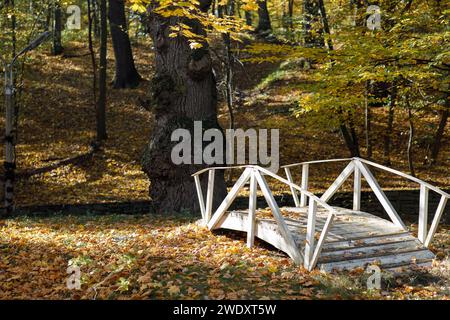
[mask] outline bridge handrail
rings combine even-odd
[[[215,167],[209,167],[201,170],[191,175],[192,177],[199,176],[199,175],[209,171],[216,170],[236,169],[240,169],[253,168],[289,186],[292,187],[310,198],[314,199],[317,203],[321,205],[326,209],[333,212],[335,214],[340,214],[339,212],[327,203],[322,200],[318,196],[294,183],[289,181],[274,173],[264,168],[257,165],[241,165],[243,166]]]
[[[298,163],[282,166],[285,169],[288,180],[293,181],[290,169],[294,167],[302,166],[302,185],[303,189],[307,189],[310,164],[345,161],[351,161],[346,168],[327,191],[321,197],[322,200],[328,201],[334,193],[354,170],[355,176],[353,210],[360,210],[361,198],[361,173],[362,171],[370,186],[380,201],[383,207],[389,215],[394,223],[406,230],[406,227],[389,201],[374,177],[366,165],[371,166],[407,179],[420,185],[418,236],[419,240],[427,247],[431,243],[447,203],[450,198],[450,194],[422,180],[402,172],[368,160],[357,157],[346,159],[334,159],[311,161]],[[429,230],[427,230],[428,208],[428,190],[432,190],[441,196],[438,206],[435,213]],[[302,197],[300,202],[296,193],[292,190],[292,194],[297,207],[306,205],[306,199]]]
[[[402,172],[398,170],[394,169],[388,167],[365,159],[357,157],[352,158],[331,159],[321,160],[309,161],[291,164],[286,165],[279,167],[283,169],[286,168],[291,168],[304,165],[313,164],[327,163],[332,162],[341,162],[348,161],[357,160],[373,167],[389,172],[407,179],[419,184],[425,186],[429,189],[432,190],[450,200],[450,194],[444,191],[439,188],[428,183],[418,178]]]

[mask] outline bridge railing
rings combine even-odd
[[[374,167],[404,178],[416,183],[420,186],[418,225],[418,238],[427,248],[431,242],[437,229],[450,195],[436,187],[415,177],[394,169],[360,158],[355,157],[353,158],[324,160],[304,162],[282,166],[289,181],[293,183],[291,169],[295,167],[302,167],[301,185],[302,189],[307,190],[309,177],[309,166],[312,164],[335,162],[349,162],[344,169],[329,188],[323,194],[320,199],[326,203],[349,177],[353,173],[354,177],[353,192],[353,210],[359,211],[361,204],[361,178],[363,176],[387,213],[391,219],[393,223],[405,230],[407,230],[405,225],[383,191],[368,167]],[[428,230],[428,196],[430,190],[438,193],[441,197],[430,227]],[[307,205],[307,199],[302,192],[299,196],[295,190],[291,188],[291,192],[296,206],[302,207]]]
[[[312,193],[291,181],[285,179],[264,168],[254,165],[246,165],[248,166],[226,167],[214,167],[205,169],[193,174],[196,186],[198,198],[203,220],[210,230],[215,229],[220,223],[222,219],[244,185],[250,180],[250,185],[248,215],[248,225],[246,230],[241,230],[247,232],[247,246],[252,248],[255,236],[257,188],[259,186],[272,212],[272,214],[277,224],[281,235],[285,241],[283,249],[297,264],[303,263],[308,270],[312,270],[316,265],[328,233],[335,217],[339,212],[329,205],[324,201]],[[284,219],[264,176],[269,176],[279,181],[288,186],[296,192],[309,199],[309,203],[307,219],[306,238],[304,252],[303,254],[295,241]],[[244,170],[225,198],[218,207],[214,213],[212,212],[215,174],[216,170],[223,170],[233,168],[239,168]],[[329,212],[325,223],[320,234],[317,244],[315,244],[316,220],[318,206],[323,207]],[[208,180],[206,196],[206,204],[205,202],[200,179],[200,175],[208,171]]]

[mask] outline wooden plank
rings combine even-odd
[[[251,174],[252,168],[248,168],[244,170],[244,171],[232,188],[228,194],[218,208],[208,223],[208,228],[211,230],[215,228],[217,224],[224,214],[236,197],[240,190],[248,180]]]
[[[214,193],[214,186],[215,170],[213,169],[208,172],[208,186],[206,204],[206,208],[205,215],[206,223],[208,223],[211,218],[212,213],[212,209]]]
[[[296,190],[291,186],[289,186],[294,200],[295,206],[298,207],[300,206],[299,198],[298,197],[297,190]],[[289,168],[285,168],[285,170],[286,176],[289,182],[294,183],[291,173]]]
[[[427,187],[421,183],[420,187],[419,206],[419,212],[418,233],[418,239],[423,243],[425,242],[427,234],[427,230],[428,226],[427,224],[428,216],[428,205],[429,191]]]
[[[353,162],[350,162],[336,179],[333,183],[324,193],[320,198],[322,201],[327,202],[334,194],[346,180],[352,173],[354,169],[355,166]]]
[[[353,269],[357,267],[364,267],[368,264],[377,263],[381,264],[381,268],[384,264],[401,263],[406,263],[413,262],[413,259],[434,259],[434,254],[430,251],[426,249],[416,251],[400,253],[385,255],[385,256],[357,259],[346,261],[319,264],[320,269],[328,272],[334,270],[345,270],[343,269],[349,270]]]
[[[362,163],[358,161],[354,161],[359,168],[362,174],[375,194],[378,199],[389,216],[393,222],[395,224],[400,227],[406,231],[407,229],[406,225],[403,222],[384,193],[373,175],[367,167]]]
[[[406,270],[404,269],[411,269],[412,266],[416,267],[423,268],[431,267],[432,265],[433,259],[418,259],[414,262],[416,263],[406,262],[386,264],[382,266],[384,271],[393,272],[397,272],[402,271],[403,275]],[[404,270],[399,270],[402,269]]]
[[[302,176],[301,185],[302,189],[306,190],[308,189],[309,171],[309,164],[303,164],[302,167]],[[300,202],[300,206],[307,206],[308,204],[308,200],[307,196],[303,191],[301,194]]]
[[[261,190],[270,208],[279,228],[281,234],[286,241],[287,247],[282,250],[287,253],[293,259],[296,264],[299,264],[303,262],[303,258],[297,248],[297,246],[280,212],[277,204],[264,178],[259,171],[255,171],[254,174]]]
[[[201,210],[202,218],[205,224],[209,223],[207,222],[205,218],[205,205],[202,190],[200,180],[198,175],[194,176],[194,177],[197,193],[198,198],[199,202],[200,210]]]
[[[256,179],[254,173],[254,169],[253,171],[250,178],[249,206],[248,220],[247,239],[247,247],[251,248],[254,244],[255,228],[256,220],[255,222],[255,217],[257,201],[257,188]]]
[[[329,251],[324,251],[320,257],[319,263],[325,263],[343,261],[358,259],[369,257],[374,257],[397,253],[399,252],[420,250],[424,249],[423,245],[416,239],[412,239],[407,241],[391,243],[387,244],[375,245],[370,245],[362,247],[350,248],[345,249],[341,250]]]
[[[325,252],[338,250],[342,250],[352,248],[356,248],[375,245],[380,245],[407,241],[411,241],[416,240],[410,233],[405,232],[401,233],[388,235],[381,235],[363,239],[357,240],[331,241],[325,243],[322,251]]]
[[[448,200],[448,198],[442,195],[439,204],[437,208],[428,234],[426,240],[424,244],[427,248],[429,246],[433,238],[435,233],[437,230],[438,225],[443,213]]]
[[[313,256],[309,265],[309,269],[307,270],[311,271],[316,266],[319,256],[321,253],[323,245],[327,237],[328,233],[329,230],[332,224],[335,217],[334,213],[330,213],[328,217],[324,227],[323,228],[317,244],[314,252]]]
[[[360,169],[356,166],[355,165],[354,172],[354,181],[353,200],[353,210],[358,211],[360,211],[361,203],[361,174]]]

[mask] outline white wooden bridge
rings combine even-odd
[[[376,163],[359,158],[349,158],[304,162],[284,166],[286,179],[259,166],[251,165],[235,167],[244,170],[225,198],[214,213],[212,211],[215,171],[229,169],[231,167],[215,167],[202,170],[194,174],[203,221],[210,230],[221,228],[247,232],[247,246],[253,247],[255,237],[269,243],[291,257],[296,264],[303,264],[309,271],[317,267],[325,271],[351,269],[376,263],[383,269],[393,270],[414,265],[421,266],[430,266],[435,255],[427,248],[433,238],[450,195],[440,189],[412,176]],[[370,170],[371,166],[397,175],[419,184],[420,188],[417,238],[410,232],[388,199]],[[309,165],[330,162],[348,162],[346,167],[320,198],[308,190]],[[360,211],[361,199],[361,181],[363,177],[380,202],[390,220],[384,219],[368,213]],[[335,193],[352,174],[353,178],[353,209],[348,209],[332,206],[327,203]],[[273,178],[289,187],[296,207],[279,208],[265,178]],[[240,191],[250,179],[248,210],[227,211]],[[428,227],[428,191],[437,192],[441,197],[430,227]],[[271,211],[271,217],[264,216],[256,205],[258,185]],[[294,167],[300,167],[302,171],[301,185],[294,183],[291,172]],[[200,175],[208,173],[208,183],[206,195],[201,189]]]

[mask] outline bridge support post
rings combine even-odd
[[[302,178],[301,185],[302,189],[306,190],[308,189],[309,171],[309,164],[303,164],[302,167]],[[307,195],[303,193],[301,193],[300,204],[301,207],[303,207],[307,205]]]
[[[354,172],[354,185],[353,204],[353,210],[358,211],[360,211],[361,201],[361,173],[360,169],[356,166],[355,165]]]
[[[427,229],[428,207],[428,197],[429,191],[427,187],[421,183],[420,188],[419,210],[418,235],[418,238],[420,242],[425,243],[425,242],[427,235]]]
[[[255,174],[254,170],[252,170],[250,178],[250,182],[249,205],[248,222],[247,241],[247,247],[249,248],[253,247],[254,243],[255,231],[255,217],[257,201],[257,186]]]
[[[300,204],[297,192],[291,185],[290,187],[291,193],[293,197],[294,201],[296,207],[300,207]],[[294,183],[291,173],[291,172],[289,168],[285,168],[285,170],[286,176],[289,182]]]
[[[314,199],[310,199],[309,204],[307,223],[307,228],[306,239],[304,259],[304,267],[309,270],[313,255],[315,239],[316,216],[317,207],[317,203]]]

